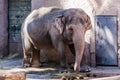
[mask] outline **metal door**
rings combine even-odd
[[[115,16],[97,16],[96,19],[97,23],[96,30],[96,64],[99,65],[117,65],[117,17]]]

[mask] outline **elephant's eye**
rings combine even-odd
[[[72,17],[68,17],[67,20],[67,24],[70,24],[72,21]]]
[[[71,34],[73,33],[73,29],[71,28],[68,29]]]
[[[84,24],[84,22],[82,18],[80,18],[80,22],[83,26]]]

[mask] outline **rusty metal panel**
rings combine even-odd
[[[117,65],[117,17],[115,16],[97,16],[96,19],[97,23],[96,30],[96,64],[99,65]]]

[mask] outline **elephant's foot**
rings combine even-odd
[[[67,73],[68,72],[66,68],[60,68],[59,71],[59,73]]]
[[[82,66],[80,70],[80,72],[90,72],[91,70],[89,66]]]
[[[38,68],[42,66],[42,64],[32,64],[31,67]]]
[[[30,64],[24,64],[23,67],[25,68],[30,67]]]
[[[86,65],[84,67],[83,65],[80,69],[80,72],[90,72],[91,70],[90,66]],[[70,70],[71,68],[73,71],[74,67],[74,64],[71,64],[70,66]]]
[[[31,67],[38,68],[42,66],[43,65],[39,62],[41,61],[36,61],[38,60],[34,61],[36,60],[32,61],[31,66]]]
[[[73,70],[71,68],[61,67],[59,70],[60,73],[66,73],[73,72]]]
[[[72,69],[74,71],[79,72],[80,71],[80,67],[78,65],[70,64],[70,69]]]
[[[25,68],[30,67],[30,60],[28,59],[24,59],[23,62],[23,67]]]

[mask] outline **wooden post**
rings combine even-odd
[[[120,13],[119,12],[120,10],[118,10],[118,21],[117,19],[118,25],[118,66],[120,69]]]
[[[0,80],[26,80],[26,76],[25,72],[7,72],[3,73],[0,73]]]
[[[96,25],[95,20],[95,13],[96,15],[94,8],[93,10],[93,16],[91,20],[92,20],[92,28],[91,32],[90,45],[90,56],[91,62],[91,66],[95,67],[96,65],[96,60],[95,47],[95,29]]]

